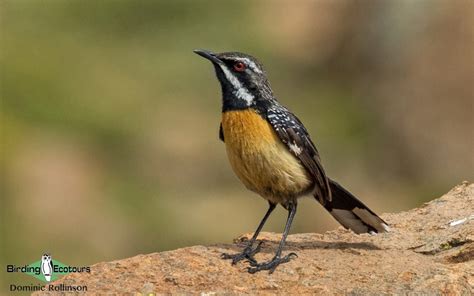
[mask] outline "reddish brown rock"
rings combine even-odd
[[[425,204],[419,208],[407,212],[381,215],[393,227],[390,233],[373,236],[367,235],[356,235],[341,228],[324,234],[311,233],[290,235],[285,252],[296,252],[299,257],[281,266],[272,274],[265,272],[250,274],[246,272],[247,263],[243,262],[233,266],[219,257],[222,252],[235,252],[241,249],[243,241],[247,240],[250,234],[237,238],[234,244],[223,244],[208,246],[195,246],[164,252],[137,256],[117,261],[93,264],[91,274],[69,274],[53,284],[87,285],[89,294],[157,293],[214,295],[231,294],[351,294],[355,295],[400,294],[413,291],[421,294],[472,295],[474,283],[474,185],[464,182],[442,197]],[[260,238],[264,240],[262,253],[256,256],[256,260],[270,259],[281,234],[263,233]]]

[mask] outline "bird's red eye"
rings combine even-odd
[[[246,67],[244,63],[242,62],[238,62],[234,64],[234,70],[240,72],[244,71]]]

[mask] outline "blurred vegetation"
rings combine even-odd
[[[241,233],[253,231],[266,208],[266,203],[241,185],[228,165],[223,145],[218,139],[220,112],[220,90],[210,64],[191,53],[195,47],[223,51],[237,50],[255,55],[264,63],[277,98],[302,118],[318,146],[327,172],[379,212],[406,210],[443,193],[462,180],[471,178],[474,171],[473,146],[473,1],[225,1],[70,1],[9,1],[1,2],[1,125],[2,129],[1,176],[1,264],[23,264],[35,261],[45,250],[66,264],[82,265],[190,245],[228,241]],[[304,199],[292,232],[316,232],[333,228],[337,225],[312,199]],[[286,215],[279,209],[265,230],[281,232]]]

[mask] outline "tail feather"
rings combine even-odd
[[[337,221],[346,228],[351,230],[358,234],[363,233],[373,233],[388,232],[390,228],[387,223],[365,205],[353,195],[339,184],[333,180],[329,180],[332,196],[332,201],[325,204],[324,206]]]

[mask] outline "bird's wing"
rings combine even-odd
[[[223,142],[225,142],[224,138],[223,127],[222,129],[222,124],[221,122],[219,129],[219,139]]]
[[[287,146],[288,150],[298,158],[314,179],[315,183],[314,194],[324,206],[326,202],[331,201],[331,191],[329,185],[329,181],[322,166],[319,154],[306,129],[299,119],[287,109],[279,104],[275,104],[275,105],[267,109],[266,118],[277,134],[282,142]]]

